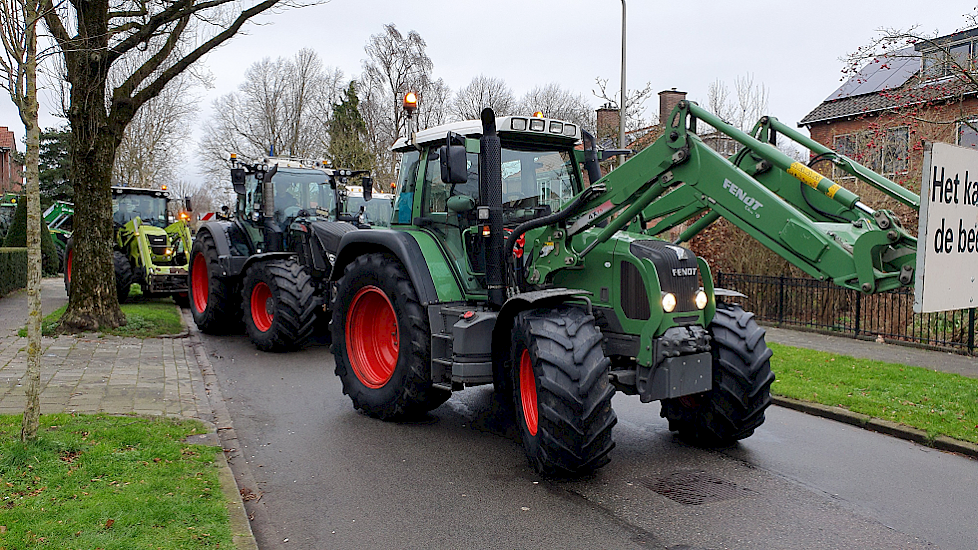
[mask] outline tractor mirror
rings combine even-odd
[[[439,155],[442,181],[446,184],[461,184],[466,183],[468,175],[467,173],[466,150],[464,146],[458,145],[445,145],[440,148]]]
[[[192,204],[192,200],[190,196],[185,196],[184,199],[185,210],[189,211],[193,211]]]
[[[245,168],[231,168],[231,179],[234,190],[236,194],[240,194],[242,195],[246,193],[245,186]]]
[[[362,194],[364,201],[370,201],[372,198],[372,178],[368,176],[363,176],[361,181],[362,185]]]

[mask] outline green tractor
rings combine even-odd
[[[602,178],[598,163],[607,153],[596,150],[593,138],[571,122],[515,115],[498,118],[487,108],[479,121],[460,122],[417,132],[394,143],[401,162],[391,228],[343,234],[330,277],[336,288],[331,321],[335,371],[356,408],[384,420],[423,414],[446,401],[455,389],[491,383],[516,421],[528,461],[541,474],[563,476],[592,472],[609,461],[616,419],[611,400],[616,391],[639,396],[642,402],[658,401],[670,428],[691,443],[723,447],[751,435],[764,421],[773,379],[764,330],[735,302],[740,293],[715,287],[708,263],[682,244],[722,216],[811,275],[869,294],[912,285],[917,243],[888,211],[868,208],[857,196],[780,152],[773,144],[778,136],[793,139],[826,161],[909,205],[919,205],[919,197],[767,116],[748,135],[691,102],[683,100],[668,117],[663,137]],[[695,131],[699,119],[741,144],[741,151],[727,159],[703,143]],[[682,231],[672,242],[658,237],[673,228]]]
[[[43,212],[42,217],[47,225],[58,253],[60,269],[63,273],[65,266],[65,254],[68,241],[72,234],[72,226],[74,210],[73,203],[59,200],[54,203]]]
[[[154,189],[123,187],[112,187],[113,221],[115,236],[113,256],[115,277],[119,302],[124,303],[128,298],[132,284],[139,284],[145,295],[170,295],[178,305],[185,308],[188,304],[188,260],[192,241],[185,212],[180,212],[177,220],[171,221],[170,198],[164,185],[164,189]],[[73,241],[69,239],[66,246],[65,279],[66,290],[70,295],[73,255]]]
[[[3,194],[2,198],[0,198],[0,243],[4,239],[16,209],[16,204],[20,197],[18,194],[9,192]]]

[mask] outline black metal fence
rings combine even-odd
[[[970,309],[916,315],[913,311],[913,291],[909,289],[870,295],[839,287],[831,283],[808,278],[764,276],[730,273],[717,273],[716,286],[743,292],[748,297],[741,300],[745,309],[754,312],[758,320],[784,326],[796,326],[836,335],[863,338],[876,338],[881,336],[887,340],[903,342],[922,347],[937,348],[971,355],[975,355],[975,341],[976,309]]]

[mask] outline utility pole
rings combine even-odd
[[[621,86],[619,112],[619,149],[625,149],[625,126],[626,82],[626,4],[625,0],[621,0],[622,4],[622,30],[621,34],[622,38],[621,73]],[[625,156],[623,153],[619,158],[618,166],[621,166],[625,161]]]

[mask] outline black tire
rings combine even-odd
[[[661,415],[669,420],[669,429],[676,432],[685,440],[698,445],[710,447],[728,446],[751,435],[765,420],[764,410],[771,404],[770,387],[775,378],[770,366],[771,352],[765,341],[765,330],[756,323],[753,313],[746,312],[738,306],[718,303],[715,317],[709,328],[712,337],[713,389],[708,392],[675,399],[662,400]]]
[[[430,375],[430,329],[428,319],[418,299],[416,290],[398,259],[385,254],[375,253],[361,256],[348,265],[339,283],[332,318],[332,346],[335,362],[335,371],[341,380],[344,393],[350,396],[355,408],[377,418],[396,419],[417,416],[437,407],[450,397],[450,391],[434,387]]]
[[[71,281],[71,274],[73,259],[73,241],[70,237],[66,244],[65,253],[64,282],[66,295],[70,297]]]
[[[610,360],[605,357],[601,347],[602,337],[593,316],[576,307],[564,305],[554,309],[538,309],[521,312],[515,319],[510,357],[514,407],[524,449],[531,465],[544,476],[570,477],[589,473],[610,462],[609,453],[613,448],[612,429],[618,420],[611,403],[615,390],[609,379]]]
[[[211,334],[225,334],[233,332],[239,328],[240,310],[240,297],[233,287],[232,281],[219,276],[220,270],[217,251],[213,236],[208,231],[201,231],[194,240],[190,260],[189,294],[190,300],[190,309],[196,325],[203,332]]]
[[[280,352],[301,348],[312,334],[316,308],[319,304],[315,297],[315,287],[308,270],[293,258],[253,263],[248,269],[242,284],[242,307],[246,332],[257,348],[263,351]]]
[[[133,282],[133,273],[131,264],[125,255],[118,251],[113,251],[113,257],[114,269],[116,281],[116,286],[119,304],[124,304],[128,298],[131,286]]]

